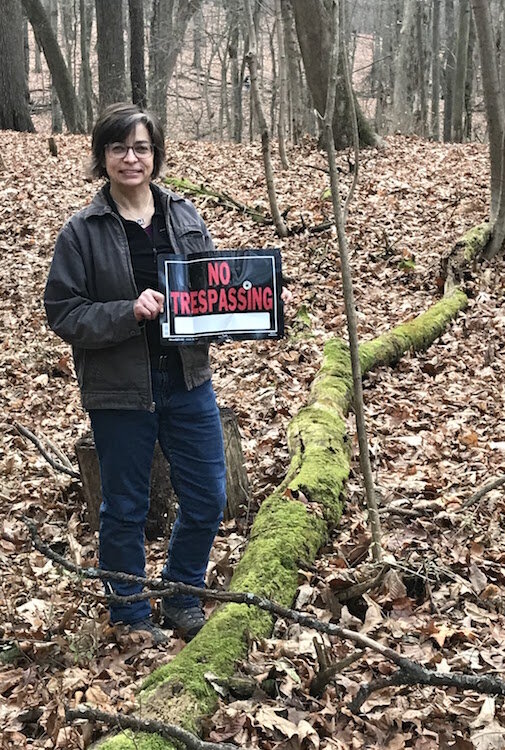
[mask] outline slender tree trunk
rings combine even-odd
[[[400,39],[395,64],[395,73],[393,97],[393,128],[403,133],[409,132],[412,125],[412,115],[408,92],[408,84],[409,62],[412,52],[411,43],[416,15],[416,0],[405,0],[404,15],[400,33]]]
[[[337,83],[337,70],[340,53],[338,23],[339,14],[338,0],[332,0],[333,11],[331,18],[333,44],[330,54],[327,97],[324,119],[324,128],[329,169],[333,208],[337,232],[342,274],[342,278],[351,361],[354,392],[354,406],[359,444],[360,462],[364,480],[369,518],[372,534],[372,553],[374,561],[380,561],[382,557],[381,538],[381,530],[370,461],[365,419],[361,367],[359,353],[356,310],[347,240],[341,203],[333,133],[333,124]]]
[[[443,136],[444,142],[450,142],[452,138],[452,115],[455,67],[455,48],[456,40],[454,16],[454,0],[445,0],[445,35],[446,43],[445,66],[444,108],[444,119]]]
[[[128,0],[128,4],[130,24],[130,74],[132,93],[132,102],[143,108],[147,107],[147,92],[144,59],[144,4],[143,0]]]
[[[287,237],[287,229],[278,207],[274,181],[274,175],[271,160],[269,131],[263,111],[257,76],[257,57],[256,34],[251,7],[250,0],[244,0],[244,4],[249,37],[249,50],[246,57],[250,72],[251,90],[253,96],[261,135],[263,159],[271,213],[279,237]]]
[[[29,97],[25,74],[24,59],[23,26],[22,10],[18,0],[4,0],[0,17],[0,129],[33,132],[34,128],[29,109],[28,101]]]
[[[418,111],[416,132],[423,137],[426,137],[427,120],[428,116],[427,105],[427,83],[426,68],[429,68],[429,58],[430,50],[424,39],[424,29],[427,29],[428,25],[425,18],[425,9],[423,3],[418,3],[416,11],[416,36],[417,58],[417,92],[419,104]]]
[[[493,223],[497,215],[502,185],[502,151],[505,117],[505,110],[501,93],[495,49],[495,43],[489,4],[487,0],[471,0],[475,23],[480,54],[482,78],[482,82],[488,127],[491,180],[491,223]]]
[[[23,40],[24,62],[24,68],[26,81],[28,86],[28,82],[30,70],[30,49],[29,42],[28,25],[28,21],[26,17],[23,17]]]
[[[432,85],[431,108],[431,135],[434,141],[440,141],[440,0],[433,0],[432,31]]]
[[[53,82],[51,82],[51,125],[52,133],[61,133],[63,128],[63,121],[61,109],[55,87]],[[56,38],[58,38],[58,0],[49,0],[48,8],[51,27]]]
[[[286,57],[287,61],[290,119],[289,117],[291,137],[294,144],[298,144],[302,137],[303,133],[303,85],[300,74],[300,54],[295,31],[293,12],[291,0],[281,0],[281,8]]]
[[[49,19],[40,0],[22,0],[24,9],[33,28],[36,39],[42,48],[56,89],[67,127],[70,132],[85,133],[84,119],[69,72],[66,65],[56,38],[51,28]]]
[[[86,121],[87,131],[90,132],[93,124],[93,102],[92,79],[90,63],[90,52],[91,30],[93,18],[93,7],[90,0],[79,0],[80,26],[80,57],[81,61],[79,83],[79,92],[80,98],[84,103],[84,107],[86,114]]]
[[[98,69],[99,89],[99,106],[101,110],[112,103],[126,99],[125,65],[124,50],[122,3],[105,0],[95,0],[97,36]]]
[[[467,60],[467,68],[465,90],[465,139],[469,142],[472,138],[473,116],[473,96],[474,74],[474,61],[476,36],[475,25],[472,14],[470,12],[470,25]]]
[[[289,164],[286,149],[286,133],[288,104],[287,67],[286,60],[285,41],[283,32],[283,28],[281,6],[281,0],[276,0],[275,11],[276,9],[277,42],[279,53],[279,79],[280,83],[279,100],[278,134],[279,146],[279,152],[283,168],[288,170]]]
[[[470,9],[469,0],[460,0],[459,7],[458,37],[457,41],[456,66],[453,96],[452,123],[452,132],[453,140],[457,142],[462,142],[464,133],[464,124],[463,120],[466,82],[468,45],[469,41],[470,17]]]
[[[193,66],[199,73],[202,69],[202,48],[204,41],[204,18],[201,8],[195,14],[193,21]]]

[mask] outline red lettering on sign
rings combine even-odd
[[[218,295],[217,290],[213,289],[209,289],[208,292],[208,305],[209,313],[213,313],[213,308],[216,303],[218,299]]]
[[[189,304],[190,296],[188,292],[182,291],[180,293],[180,315],[190,315],[191,313]]]
[[[242,311],[246,310],[247,306],[247,294],[245,289],[241,287],[237,291],[237,307],[238,311]]]
[[[178,313],[178,303],[180,292],[178,291],[173,291],[171,293],[170,292],[173,304],[174,314],[177,315]]]
[[[220,291],[219,298],[218,311],[221,312],[227,312],[228,310],[228,304],[227,291],[230,291],[223,288]]]
[[[199,308],[198,312],[202,314],[204,314],[207,312],[208,308],[207,298],[207,294],[206,290],[201,289],[203,290],[199,290],[198,295]]]
[[[225,285],[229,284],[231,277],[231,272],[229,264],[226,262],[218,263],[220,262],[213,262],[208,264],[208,285],[213,286],[220,284]]]
[[[228,291],[228,308],[229,312],[234,312],[237,308],[237,289],[233,287],[231,287]]]
[[[263,291],[263,308],[267,311],[272,310],[273,306],[273,296],[272,291],[270,287],[265,287]]]

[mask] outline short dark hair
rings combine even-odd
[[[108,177],[105,168],[105,147],[110,143],[123,141],[137,124],[144,124],[148,131],[153,145],[153,168],[152,179],[156,178],[159,174],[165,158],[164,132],[160,121],[153,113],[143,110],[135,104],[121,102],[107,106],[99,116],[94,126],[92,134],[92,155],[90,167],[90,173],[93,178]]]

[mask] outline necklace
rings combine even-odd
[[[140,216],[136,215],[133,211],[125,206],[120,202],[116,199],[115,201],[119,208],[122,209],[122,214],[129,214],[124,218],[129,218],[135,221],[139,226],[143,227],[146,223],[145,216],[150,206],[152,198],[152,194],[150,190],[148,199],[142,211],[141,212]]]

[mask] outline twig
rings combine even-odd
[[[215,743],[203,741],[195,735],[173,724],[166,724],[160,721],[151,719],[143,719],[121,714],[114,714],[97,709],[79,705],[76,709],[65,707],[65,718],[69,721],[84,719],[99,721],[109,726],[123,729],[131,729],[154,734],[158,734],[166,739],[174,739],[182,743],[191,750],[237,750],[237,746],[226,743]]]
[[[361,649],[350,654],[339,661],[328,664],[316,674],[310,686],[310,695],[314,697],[320,697],[324,691],[329,682],[338,674],[358,660],[366,653]]]
[[[398,684],[441,685],[473,690],[485,694],[496,694],[505,696],[505,681],[497,677],[467,675],[459,673],[449,675],[435,673],[416,662],[403,656],[393,649],[363,634],[332,623],[325,623],[298,610],[289,609],[268,599],[249,592],[228,592],[202,589],[184,584],[159,580],[155,581],[127,574],[90,568],[81,568],[51,550],[40,540],[35,524],[28,519],[23,519],[28,527],[35,547],[68,570],[92,579],[115,580],[138,583],[144,586],[152,586],[151,590],[127,597],[108,596],[109,601],[128,602],[138,601],[149,598],[166,596],[175,593],[184,593],[194,595],[200,598],[255,606],[278,617],[287,619],[313,630],[353,642],[363,649],[369,649],[378,653],[399,667],[396,678]],[[371,683],[366,688],[369,692],[380,688],[375,687],[376,683]]]
[[[505,484],[505,475],[504,475],[484,485],[468,499],[465,502],[461,507],[461,510],[465,510],[469,507],[477,502],[485,495],[491,491]]]
[[[55,460],[45,449],[38,438],[29,430],[20,424],[15,422],[14,425],[18,432],[31,441],[50,465],[56,470],[66,474],[75,479],[80,479],[81,477],[80,473],[69,466]]]

